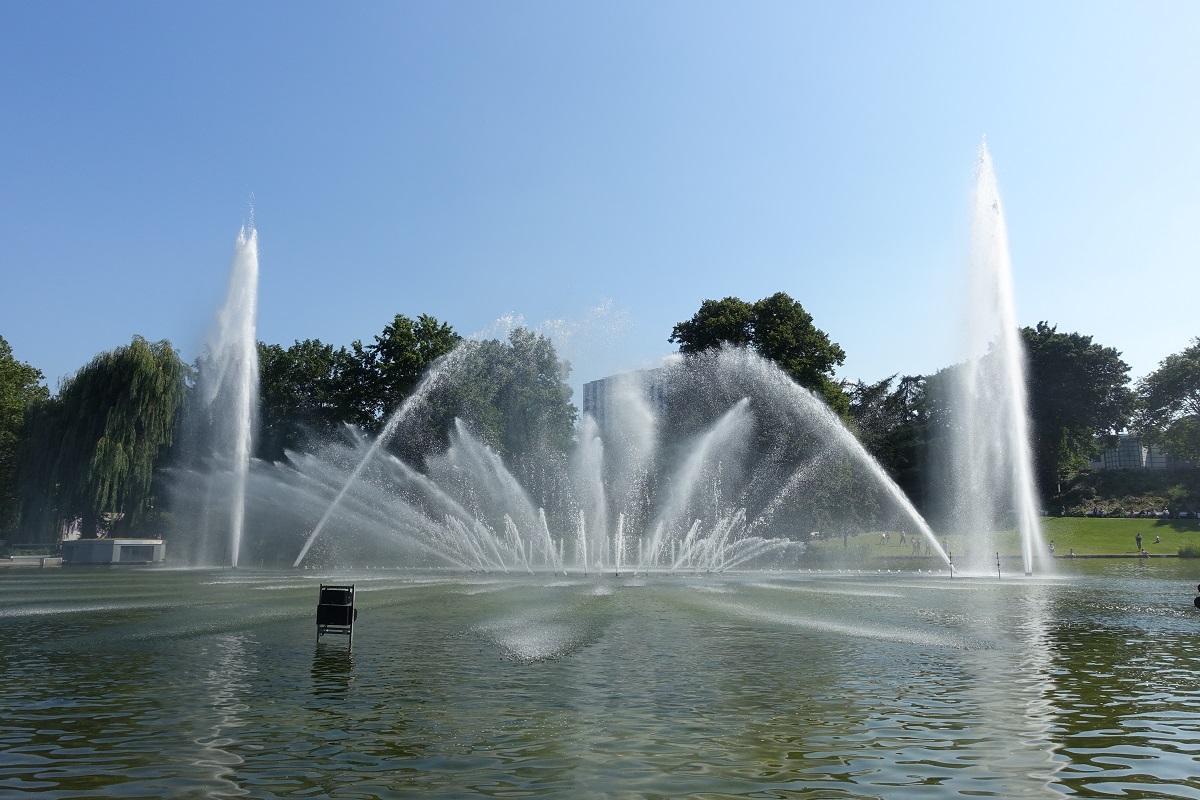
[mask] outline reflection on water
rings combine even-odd
[[[313,658],[311,671],[312,683],[312,693],[316,696],[329,696],[344,695],[350,688],[353,682],[354,659],[350,648],[318,643]]]
[[[207,716],[211,716],[212,720],[204,734],[193,741],[201,750],[194,762],[195,766],[211,774],[213,783],[223,794],[240,795],[235,779],[237,769],[245,762],[230,747],[238,741],[237,734],[247,724],[240,716],[250,708],[243,700],[251,699],[246,694],[250,684],[248,678],[254,668],[247,646],[248,637],[243,634],[219,634],[213,637],[203,653],[205,663],[210,665],[205,670],[203,682],[208,698]]]
[[[1119,588],[1101,592],[1088,585],[1074,586],[1063,592],[1059,603],[1075,612],[1073,624],[1057,628],[1053,645],[1060,695],[1060,737],[1064,759],[1062,781],[1084,796],[1200,797],[1197,761],[1200,745],[1200,657],[1193,648],[1200,613],[1189,607],[1191,575],[1184,573],[1181,580],[1166,582],[1156,579],[1154,572],[1141,567],[1123,570]]]
[[[1193,646],[1200,624],[1186,561],[1154,566],[1068,564],[1066,576],[1000,581],[866,573],[567,579],[534,577],[481,579],[374,571],[358,575],[61,569],[0,572],[0,796],[45,798],[159,796],[274,797],[496,794],[555,795],[887,797],[1200,797],[1200,665]],[[361,615],[352,650],[341,640],[312,644],[315,598],[320,581],[356,582]]]

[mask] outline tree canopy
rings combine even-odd
[[[104,523],[120,518],[124,526],[136,526],[153,503],[152,483],[157,459],[172,442],[178,413],[184,402],[189,371],[167,340],[151,343],[136,335],[130,345],[102,353],[65,382],[56,397],[36,404],[31,410],[19,465],[24,520],[44,536],[51,536],[63,525],[79,520],[82,536],[96,536]]]
[[[1042,321],[1034,328],[1022,328],[1021,332],[1029,363],[1028,385],[1036,467],[1039,483],[1045,493],[1053,493],[1059,479],[1069,471],[1086,467],[1089,457],[1096,452],[1096,437],[1113,437],[1128,425],[1135,403],[1135,395],[1129,387],[1129,368],[1116,349],[1095,343],[1091,337],[1077,333],[1059,333],[1056,327]]]
[[[920,376],[892,376],[872,384],[860,381],[850,387],[850,415],[855,431],[863,445],[905,492],[914,503],[921,505],[924,489],[921,478],[921,451],[928,435],[929,405],[926,395],[926,379]]]
[[[1140,410],[1137,427],[1147,440],[1159,445],[1168,454],[1184,460],[1200,461],[1200,336],[1187,348],[1164,359],[1156,370],[1141,380],[1138,385]]]
[[[260,457],[278,461],[287,449],[300,449],[331,434],[341,423],[353,424],[372,432],[378,431],[401,402],[410,395],[431,365],[458,345],[462,338],[448,325],[426,314],[414,320],[399,313],[369,345],[356,340],[349,348],[333,346],[314,339],[298,341],[287,347],[259,342],[260,406],[260,430],[255,449]]]
[[[17,523],[19,506],[16,485],[16,471],[17,457],[26,410],[31,406],[48,398],[48,389],[41,383],[43,376],[40,371],[26,363],[17,361],[8,342],[0,335],[0,532],[11,530]]]
[[[455,417],[464,420],[476,435],[497,451],[510,467],[518,470],[542,458],[554,458],[566,452],[572,441],[577,410],[570,402],[571,388],[566,384],[571,364],[559,358],[551,340],[519,326],[511,331],[505,341],[495,339],[464,342],[448,375],[435,386],[391,448],[411,463],[419,464],[421,459],[444,446]]]
[[[347,423],[375,434],[441,359],[453,359],[387,447],[417,468],[448,445],[456,417],[497,452],[536,494],[556,491],[553,463],[566,458],[575,434],[576,410],[566,381],[571,369],[547,338],[520,327],[503,339],[465,342],[449,325],[425,314],[413,319],[398,313],[370,343],[336,347],[311,338],[284,346],[259,342],[261,425],[255,439],[257,456],[277,461],[288,450],[312,450]],[[138,526],[155,500],[154,467],[176,439],[176,415],[186,403],[190,373],[166,341],[153,343],[136,336],[130,345],[101,354],[64,383],[59,394],[51,399],[36,368],[16,361],[7,342],[0,337],[0,532],[19,521],[45,535],[76,521],[89,536],[117,518],[122,526]],[[949,479],[925,455],[943,444],[956,422],[950,394],[943,390],[961,364],[925,377],[890,377],[875,383],[858,383],[845,389],[832,378],[846,354],[795,300],[781,292],[752,303],[733,297],[704,301],[693,317],[674,326],[669,340],[692,359],[727,344],[755,351],[841,414],[866,447],[920,507],[927,486]],[[1122,431],[1140,399],[1137,429],[1148,439],[1180,459],[1200,459],[1200,338],[1165,360],[1131,392],[1127,367],[1116,350],[1042,322],[1020,331],[1028,354],[1029,401],[1037,475],[1043,493],[1053,493],[1060,478],[1086,466],[1098,439]],[[663,430],[682,440],[713,422],[690,402],[673,405]],[[778,424],[751,442],[760,458],[787,460],[778,443],[786,439]]]
[[[829,336],[814,325],[812,317],[799,303],[782,291],[751,304],[733,296],[718,300],[705,300],[693,318],[674,325],[669,341],[678,344],[680,353],[689,354],[728,344],[747,347],[774,362],[798,384],[821,396],[829,405],[844,416],[850,411],[848,398],[833,378],[834,370],[845,362],[846,353]]]
[[[314,339],[305,339],[285,348],[277,344],[258,343],[260,386],[260,428],[255,449],[260,458],[279,461],[287,450],[300,450],[313,440],[327,436],[343,422],[363,416],[351,408],[344,389],[349,375],[355,371],[354,359],[345,347],[337,348]]]
[[[395,408],[412,392],[430,365],[440,357],[452,351],[462,339],[448,324],[423,314],[416,321],[398,313],[370,345],[365,346],[359,341],[352,342],[351,348],[353,359],[343,377],[342,385],[355,422],[373,431],[378,429]]]
[[[285,347],[260,343],[261,427],[257,450],[261,457],[279,460],[287,449],[302,449],[329,435],[343,423],[378,432],[395,409],[413,393],[437,361],[455,351],[454,362],[388,444],[389,449],[419,468],[425,457],[445,446],[455,418],[460,418],[512,465],[524,458],[534,460],[549,453],[565,453],[572,440],[576,409],[570,402],[569,364],[559,358],[550,339],[520,327],[511,331],[506,340],[463,341],[451,327],[425,314],[415,320],[398,314],[370,346],[356,340],[348,350],[310,339]]]

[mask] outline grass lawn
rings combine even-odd
[[[1136,535],[1142,535],[1142,548],[1152,555],[1176,555],[1182,546],[1200,546],[1200,523],[1196,520],[1174,520],[1065,517],[1063,518],[1043,518],[1043,537],[1047,544],[1054,542],[1056,555],[1067,555],[1072,547],[1077,555],[1108,554],[1120,554],[1137,555]],[[1156,537],[1161,538],[1161,543],[1155,543]]]
[[[1048,517],[1041,519],[1045,544],[1054,543],[1056,556],[1067,556],[1072,549],[1079,556],[1096,555],[1137,556],[1136,535],[1141,533],[1143,549],[1152,555],[1176,555],[1185,545],[1200,548],[1200,521],[1114,518]],[[813,555],[820,561],[862,564],[865,560],[879,560],[900,568],[936,567],[942,564],[935,555],[926,556],[923,543],[918,556],[914,556],[910,537],[901,544],[898,534],[890,534],[886,544],[879,532],[848,536],[844,546],[841,538],[814,543]],[[996,545],[1002,557],[1020,557],[1021,549],[1018,533],[1014,530],[997,537]],[[939,538],[956,558],[968,553],[973,543],[968,536],[951,535]]]

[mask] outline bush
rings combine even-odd
[[[1200,546],[1194,545],[1187,545],[1179,549],[1178,554],[1180,558],[1200,558]]]
[[[1083,516],[1093,512],[1104,511],[1107,516],[1124,516],[1129,513],[1162,509],[1200,511],[1200,470],[1135,470],[1105,470],[1079,473],[1063,484],[1063,494],[1053,500],[1052,509],[1065,509],[1067,516]]]

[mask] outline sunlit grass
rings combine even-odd
[[[1141,533],[1143,549],[1150,555],[1178,555],[1182,548],[1200,548],[1200,523],[1196,520],[1171,520],[1115,518],[1047,517],[1041,519],[1044,541],[1047,547],[1053,542],[1055,556],[1069,556],[1072,550],[1078,556],[1112,555],[1133,557],[1137,555],[1137,535]],[[884,561],[901,568],[936,567],[942,562],[932,551],[927,555],[924,540],[920,543],[919,554],[914,554],[911,537],[906,535],[902,543],[898,533],[890,533],[885,544],[880,531],[820,541],[814,544],[814,556],[822,560],[856,563]],[[995,535],[992,547],[1004,558],[1020,557],[1022,547],[1016,530]],[[939,541],[956,559],[966,556],[978,542],[965,535],[939,536]]]

